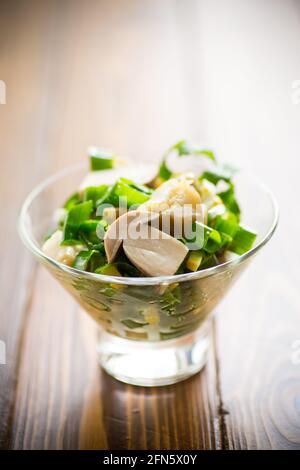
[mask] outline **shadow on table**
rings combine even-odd
[[[100,369],[101,397],[103,408],[103,421],[106,431],[108,448],[119,449],[154,449],[205,448],[207,441],[211,442],[213,430],[211,413],[217,395],[210,388],[208,365],[204,370],[188,380],[172,385],[160,387],[140,387],[124,384],[114,379]]]

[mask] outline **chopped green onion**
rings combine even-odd
[[[204,149],[185,140],[181,140],[172,147],[171,146],[171,150],[177,150],[179,156],[190,155],[194,154],[199,155],[203,155],[211,159],[211,160],[215,161],[215,156],[212,150],[208,149]]]
[[[206,269],[218,265],[218,260],[215,254],[204,254],[200,267],[202,269]]]
[[[212,254],[219,250],[219,249],[222,245],[222,238],[220,233],[216,230],[212,230],[209,234],[206,243],[203,248],[205,252]]]
[[[137,322],[137,321],[130,319],[123,319],[125,320],[121,320],[121,324],[122,323],[127,327],[131,329],[134,329],[143,327],[149,324],[147,323]]]
[[[232,237],[234,237],[237,231],[239,226],[237,217],[234,213],[230,212],[226,212],[226,213],[220,216],[217,216],[215,220],[214,227],[215,229]]]
[[[90,159],[90,167],[91,171],[96,171],[108,169],[112,169],[114,166],[114,162],[115,156],[112,152],[105,150],[98,149],[94,147],[93,147],[88,150],[88,151]]]
[[[89,218],[93,210],[93,205],[92,201],[87,201],[76,205],[72,207],[69,211],[64,224],[63,235],[63,244],[69,244],[73,242],[78,240],[78,233],[80,226],[83,222]]]
[[[224,170],[224,169],[220,167],[216,167],[214,170],[206,171],[201,175],[201,179],[205,179],[216,185],[219,181],[223,180],[227,182],[230,182],[232,175],[228,170]]]
[[[201,155],[203,155],[209,158],[213,161],[217,160],[216,159],[213,151],[208,149],[199,149],[201,150],[194,152]]]
[[[171,178],[172,173],[167,166],[166,161],[168,156],[171,152],[176,151],[178,156],[195,155],[201,155],[207,157],[215,162],[215,156],[212,150],[208,149],[202,148],[189,142],[185,140],[181,140],[174,145],[169,149],[162,162],[159,169],[159,177],[163,179],[163,180],[167,180]]]
[[[103,241],[103,236],[101,239],[98,235],[98,226],[100,223],[103,227],[102,221],[90,219],[91,220],[87,220],[80,225],[78,232],[78,238],[84,243],[91,249],[96,249],[103,252],[104,248]],[[102,231],[105,232],[104,226]]]
[[[98,274],[106,275],[111,276],[116,276],[120,277],[121,275],[121,274],[114,263],[108,263],[103,266],[98,268],[95,272]]]
[[[241,226],[240,225],[236,233],[232,242],[229,247],[230,251],[232,251],[240,255],[244,254],[246,252],[251,249],[255,240],[257,235],[253,232]]]
[[[129,262],[118,261],[114,263],[114,264],[122,276],[129,277],[139,277],[141,276],[141,272],[134,266],[128,263]]]
[[[94,208],[96,207],[97,203],[97,201],[101,199],[104,195],[109,187],[108,185],[104,184],[103,185],[97,186],[91,186],[84,189],[83,197],[83,201],[85,201],[92,200]]]
[[[179,286],[178,286],[174,289],[171,288],[173,287],[168,287],[165,292],[164,292],[160,301],[161,309],[165,311],[168,315],[172,315],[176,314],[177,305],[181,303],[181,290]]]
[[[218,195],[221,199],[227,208],[239,218],[240,212],[240,208],[237,201],[235,197],[234,189],[234,185],[230,182],[230,186],[226,191],[218,193]]]
[[[128,207],[135,205],[139,205],[149,200],[150,196],[150,193],[146,193],[145,188],[141,191],[141,186],[134,185],[133,183],[128,180],[124,178],[119,178],[113,186],[110,191],[108,195],[106,200],[101,202],[107,202],[115,206],[115,207],[119,207],[120,203],[124,203]]]
[[[230,235],[226,234],[227,233],[220,232],[221,238],[221,247],[223,251],[229,246],[233,239]]]
[[[167,180],[171,178],[172,174],[172,172],[167,168],[165,160],[163,160],[160,166],[159,171],[159,175],[163,180]]]
[[[215,253],[222,245],[222,239],[220,233],[216,230],[196,220],[193,225],[193,232],[195,233],[195,237],[191,239],[184,239],[183,242],[189,244],[193,246],[193,250],[200,250],[204,249],[207,253]]]
[[[130,180],[123,178],[123,182],[124,181],[131,187],[147,195],[151,196],[154,190],[144,185],[137,184],[133,182]]]
[[[75,192],[68,198],[64,204],[63,208],[67,209],[65,210],[70,210],[72,207],[80,202],[80,196],[78,192]]]
[[[91,250],[89,251],[81,251],[76,257],[73,264],[73,267],[77,269],[85,271],[94,272],[99,266],[104,264],[105,262],[105,257],[99,253],[100,252],[95,250]]]

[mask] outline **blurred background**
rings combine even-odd
[[[300,92],[300,0],[47,0],[0,0],[0,131],[1,289],[0,339],[6,340],[8,365],[1,371],[5,421],[9,420],[11,400],[7,403],[20,363],[20,339],[24,331],[24,320],[33,290],[28,288],[33,275],[32,262],[19,241],[16,231],[16,218],[24,197],[35,184],[46,176],[67,165],[84,160],[86,148],[92,144],[113,149],[121,155],[128,155],[140,161],[151,159],[158,161],[165,149],[178,140],[184,138],[207,143],[215,148],[219,159],[253,171],[273,190],[279,202],[281,214],[280,225],[274,239],[253,265],[223,308],[229,312],[220,319],[218,345],[221,355],[224,401],[235,410],[230,419],[241,412],[232,390],[239,390],[239,397],[249,390],[249,377],[254,374],[252,396],[245,398],[250,408],[257,402],[266,404],[270,393],[277,408],[272,420],[280,426],[288,411],[279,407],[285,392],[295,405],[288,405],[289,420],[292,424],[291,435],[274,434],[263,444],[279,446],[292,435],[292,448],[300,443],[299,394],[291,384],[299,383],[300,369],[291,363],[292,348],[300,338],[299,248]],[[254,428],[250,434],[245,432],[244,441],[249,445],[264,438]],[[242,371],[238,383],[232,369],[233,363]],[[27,325],[27,336],[36,338],[36,329]],[[260,419],[266,427],[272,418],[264,420],[263,413]],[[254,405],[250,415],[255,417],[258,412]]]

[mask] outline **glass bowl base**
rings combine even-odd
[[[107,373],[122,382],[135,385],[144,386],[160,386],[172,384],[183,380],[195,374],[203,368],[207,360],[207,355],[210,337],[210,330],[206,324],[206,329],[202,327],[194,332],[176,339],[153,342],[135,341],[126,339],[101,331],[97,350],[98,349],[100,364]]]

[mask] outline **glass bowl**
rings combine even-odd
[[[253,257],[267,242],[274,232],[278,218],[278,211],[276,203],[270,191],[255,178],[240,171],[235,177],[235,182],[238,200],[241,206],[243,221],[258,233],[254,247],[248,252],[218,266],[191,273],[165,277],[148,277],[136,278],[114,277],[80,271],[51,259],[41,251],[41,243],[45,234],[49,229],[54,228],[53,213],[79,185],[86,172],[85,166],[79,165],[66,169],[47,179],[35,188],[26,199],[22,207],[18,223],[19,233],[26,246],[93,318],[101,328],[98,349],[100,364],[109,374],[124,382],[137,385],[152,386],[171,384],[184,379],[198,372],[205,364],[209,344],[212,313],[217,305]]]

